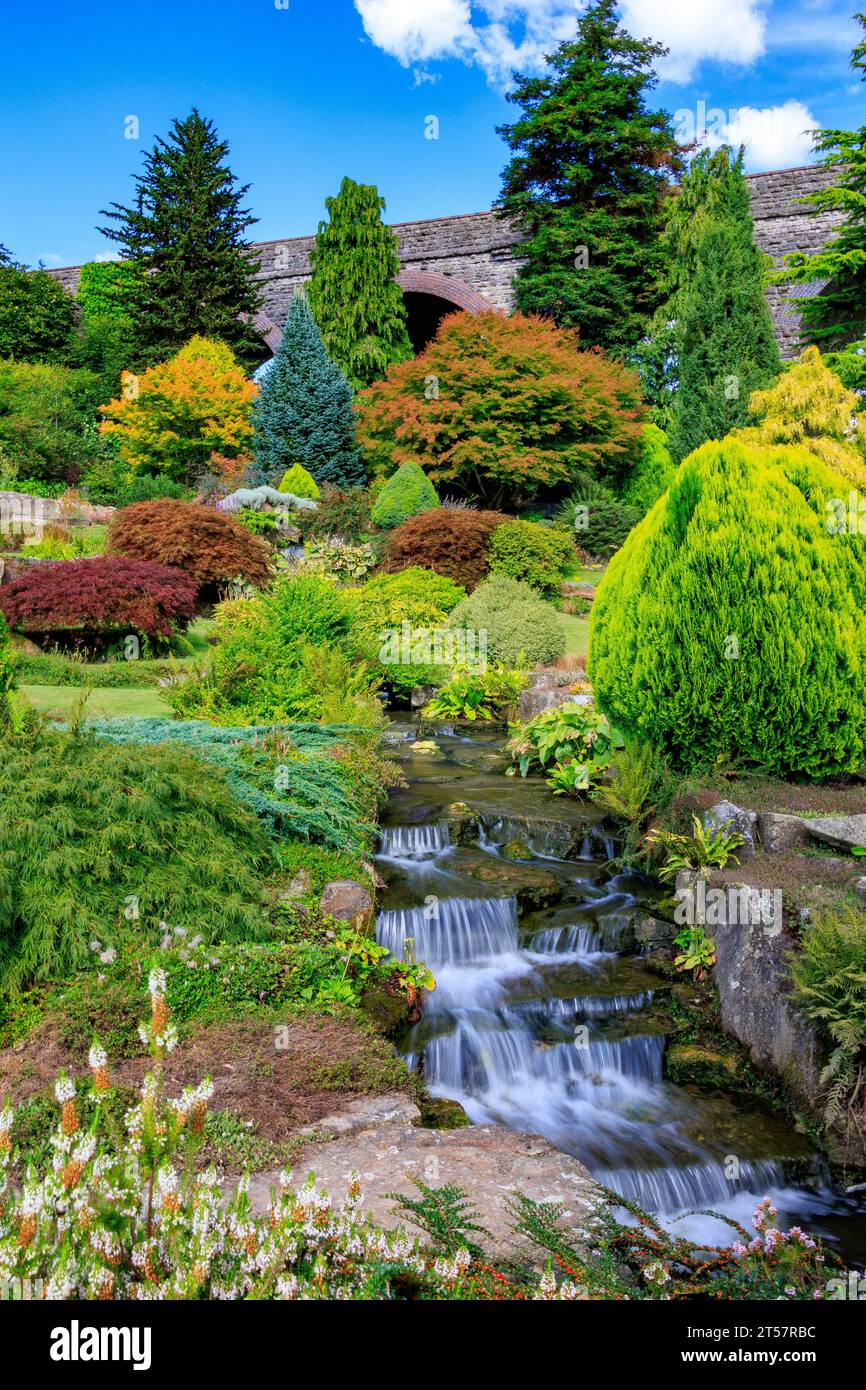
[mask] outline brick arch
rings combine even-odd
[[[397,282],[404,293],[424,294],[439,298],[454,304],[455,308],[474,314],[493,311],[495,306],[466,282],[453,276],[442,273],[410,269],[402,271],[397,277]]]
[[[282,331],[266,312],[260,310],[256,313],[254,321],[256,329],[272,353],[275,354],[282,338]]]

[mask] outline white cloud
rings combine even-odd
[[[369,40],[407,67],[453,57],[482,68],[491,84],[506,86],[514,69],[529,71],[540,67],[543,57],[575,32],[578,17],[586,6],[582,0],[459,0],[354,0]],[[677,84],[690,81],[699,65],[706,60],[724,61],[748,66],[766,50],[763,0],[710,0],[623,0],[623,21],[632,34],[662,42],[672,51],[659,65],[659,75]]]
[[[637,37],[649,37],[664,44],[670,51],[668,57],[660,61],[658,68],[659,76],[673,83],[688,83],[704,60],[723,61],[744,66],[752,63],[765,52],[766,21],[760,0],[726,0],[722,6],[715,0],[690,0],[686,3],[673,3],[669,0],[623,0],[623,20],[626,28]]]
[[[683,108],[674,113],[678,136],[687,143],[696,138],[698,143],[714,149],[725,143],[735,148],[745,145],[745,166],[753,172],[803,165],[810,162],[813,155],[812,136],[808,133],[820,125],[812,113],[802,102],[791,99],[783,104],[765,108],[743,107],[726,112],[701,102],[696,109]]]
[[[63,258],[57,252],[46,252],[39,258],[43,264],[51,266],[63,266],[65,263]]]

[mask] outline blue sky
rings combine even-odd
[[[206,0],[89,0],[85,7],[58,3],[42,10],[23,0],[3,0],[3,82],[0,91],[0,241],[28,264],[67,265],[113,253],[95,230],[100,207],[128,199],[143,150],[194,104],[214,119],[231,146],[232,169],[250,187],[249,202],[260,220],[252,235],[259,240],[311,233],[344,174],[380,186],[391,222],[480,210],[495,200],[506,154],[494,128],[514,114],[504,98],[512,66],[529,71],[573,26],[582,0]],[[866,122],[866,88],[849,68],[857,0],[631,0],[623,0],[623,17],[631,31],[665,41],[671,53],[659,69],[658,101],[701,134],[701,102],[708,140],[746,138],[749,167],[763,170],[811,161],[805,130],[812,125],[858,126]],[[438,139],[424,138],[430,115],[438,119]],[[126,139],[129,116],[138,118],[138,139]]]

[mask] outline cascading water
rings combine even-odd
[[[783,1160],[796,1159],[807,1168],[810,1156],[796,1135],[779,1145],[780,1123],[771,1137],[757,1143],[754,1116],[740,1117],[729,1099],[689,1093],[664,1081],[665,1030],[655,1005],[660,981],[621,949],[637,900],[623,877],[604,883],[604,865],[613,852],[608,836],[596,825],[564,827],[578,852],[572,862],[553,863],[550,846],[564,838],[556,817],[575,817],[575,807],[563,811],[540,782],[515,783],[470,762],[473,742],[489,760],[492,744],[438,734],[441,759],[414,758],[406,743],[409,789],[392,793],[378,863],[400,905],[387,905],[377,918],[377,938],[395,957],[426,962],[437,982],[405,1050],[409,1066],[421,1065],[431,1093],[460,1101],[471,1120],[539,1134],[583,1161],[600,1182],[666,1219],[709,1206],[745,1219],[760,1197],[772,1192],[781,1210],[800,1217],[827,1209],[819,1195],[788,1189]],[[506,866],[498,851],[514,840],[534,850],[529,863],[556,872],[563,889],[561,901],[521,925],[515,897],[480,897],[471,857]],[[511,802],[507,812],[477,816],[475,849],[450,845],[447,824],[448,805],[457,799],[449,769],[459,781],[459,801],[489,803],[492,791]],[[708,1218],[692,1217],[675,1228],[694,1239],[726,1240],[731,1230]]]

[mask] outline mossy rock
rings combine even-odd
[[[524,842],[517,839],[513,839],[502,846],[499,853],[505,858],[509,860],[527,860],[531,858],[532,854],[529,846]]]
[[[361,996],[359,1002],[361,1010],[367,1015],[379,1033],[386,1037],[392,1037],[407,1025],[407,1006],[405,997],[390,993],[383,985],[377,985],[368,986]]]
[[[421,1125],[425,1128],[449,1130],[470,1125],[471,1121],[463,1108],[458,1102],[443,1098],[428,1097],[418,1102],[421,1112]]]
[[[455,803],[447,808],[447,823],[450,843],[455,846],[470,846],[476,844],[478,840],[479,817],[477,813],[472,811],[463,803]]]
[[[694,1044],[675,1044],[665,1052],[666,1076],[676,1084],[727,1089],[744,1083],[741,1061],[737,1056]]]
[[[530,910],[546,906],[560,896],[560,886],[554,874],[530,865],[518,865],[492,859],[487,862],[467,865],[462,871],[473,877],[502,889],[504,895],[516,897],[520,908]]]

